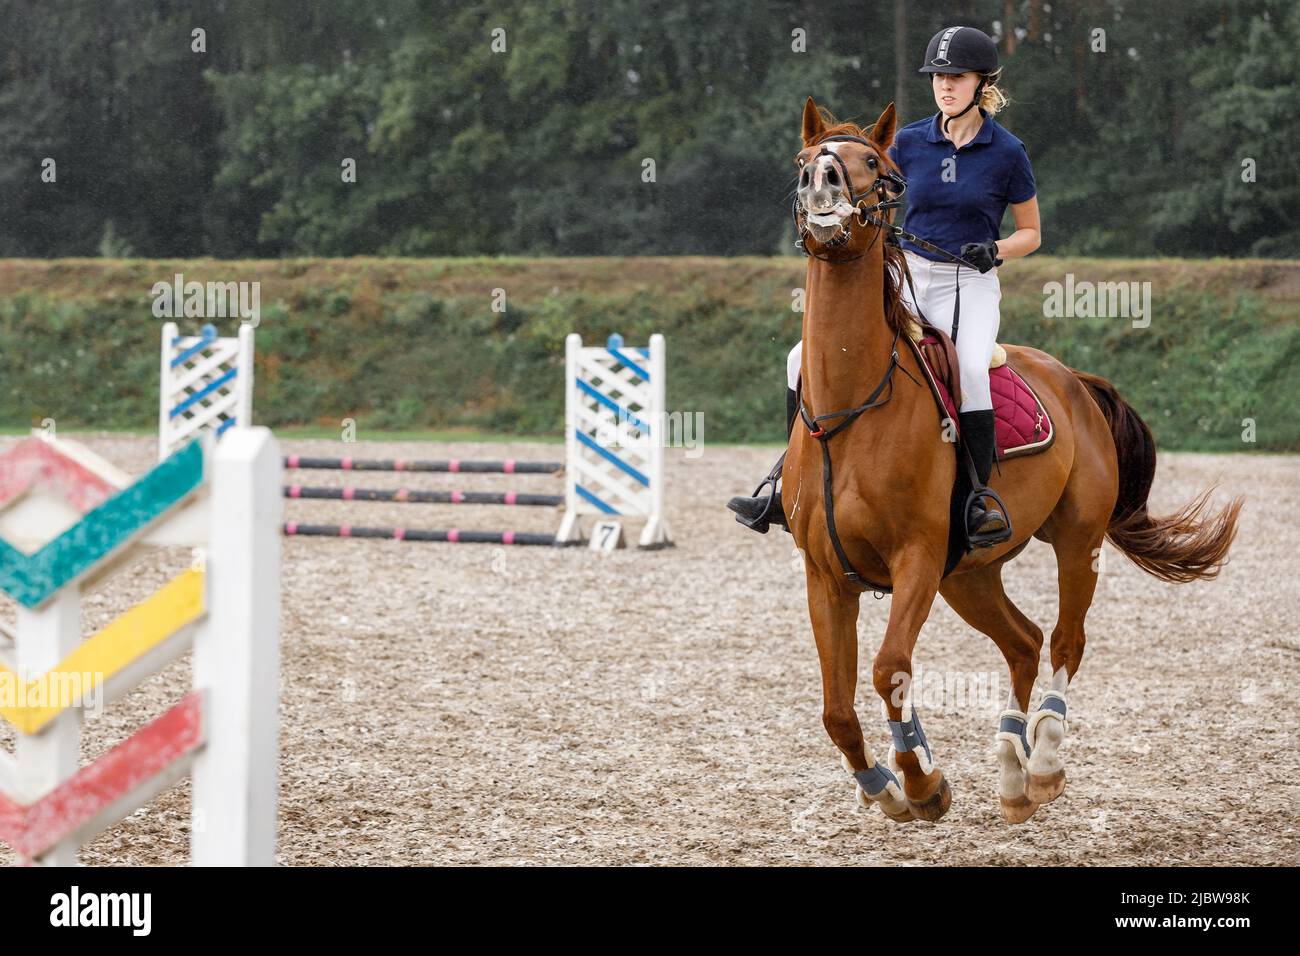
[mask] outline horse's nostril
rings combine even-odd
[[[827,181],[830,185],[838,187],[840,183],[839,183],[838,171],[833,167],[827,171]]]

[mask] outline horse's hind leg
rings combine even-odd
[[[1027,795],[1041,804],[1054,799],[1065,789],[1065,770],[1058,752],[1066,732],[1066,691],[1081,662],[1085,641],[1084,622],[1094,594],[1097,578],[1097,563],[1104,533],[1103,524],[1099,527],[1051,527],[1049,534],[1058,562],[1059,616],[1051,636],[1050,651],[1053,676],[1051,688],[1044,693],[1037,710],[1029,720],[1026,737],[1032,750],[1028,766]]]
[[[1002,652],[1009,668],[1012,687],[1006,707],[1000,715],[996,741],[1001,772],[999,789],[1003,816],[1008,822],[1019,823],[1029,818],[1040,805],[1027,794],[1027,766],[1030,755],[1026,735],[1028,704],[1037,673],[1043,638],[1042,631],[1004,595],[1000,563],[951,577],[942,583],[940,592],[951,607],[970,625],[990,637]]]

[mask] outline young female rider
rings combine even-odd
[[[960,278],[961,306],[956,342],[961,374],[960,430],[974,457],[980,488],[986,488],[996,449],[988,369],[999,326],[1000,287],[996,267],[1002,260],[1030,255],[1041,244],[1034,175],[1024,145],[991,117],[1007,102],[996,84],[1001,74],[995,43],[974,27],[950,27],[934,35],[928,46],[922,73],[929,74],[938,114],[903,127],[888,151],[908,183],[907,231],[977,266],[978,273],[950,262],[941,255],[904,241],[903,246],[915,288],[915,300],[905,282],[902,286],[906,304],[951,336],[955,289]],[[769,510],[769,497],[734,497],[728,505],[741,523],[765,534],[771,521],[786,526],[779,490]],[[977,497],[967,516],[969,534],[984,546],[1006,541],[1011,532],[1007,520],[997,509],[986,509]],[[795,390],[801,363],[801,342],[791,351],[788,362],[787,433],[792,427],[797,406]],[[1017,227],[1009,237],[999,239],[1000,223],[1009,204]]]

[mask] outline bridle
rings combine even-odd
[[[808,231],[807,213],[802,209],[797,191],[792,202],[792,214],[798,238],[795,245],[804,255],[830,262],[853,261],[866,255],[882,232],[894,228],[892,224],[875,214],[899,207],[908,187],[904,179],[887,170],[877,168],[875,184],[863,193],[854,190],[852,178],[842,157],[825,145],[831,142],[854,142],[871,149],[877,149],[867,139],[853,135],[835,135],[822,140],[822,148],[813,158],[813,162],[823,156],[829,157],[840,174],[859,225],[875,224],[880,228],[872,242],[860,255],[848,259],[836,260],[810,252],[803,240]],[[834,248],[848,242],[851,230],[851,223],[843,228],[838,236],[823,245],[827,248]],[[877,200],[873,205],[866,205],[873,193]],[[890,199],[889,192],[894,192],[896,198]]]
[[[878,169],[876,182],[863,193],[855,192],[846,164],[839,155],[826,147],[825,143],[840,141],[856,142],[873,150],[877,148],[865,138],[852,135],[836,135],[822,140],[822,148],[814,157],[814,161],[824,155],[830,157],[842,178],[859,225],[874,225],[878,227],[876,236],[861,255],[845,259],[832,259],[809,252],[804,241],[807,231],[807,213],[802,208],[796,191],[792,203],[792,213],[798,238],[794,245],[806,256],[833,263],[855,261],[868,253],[882,232],[888,236],[888,241],[896,242],[901,239],[939,255],[950,262],[978,271],[973,263],[905,230],[877,214],[900,206],[907,190],[906,180],[888,170]],[[826,248],[833,248],[847,243],[851,230],[845,227],[836,238],[822,245]],[[867,200],[874,191],[877,203],[867,206]],[[888,199],[889,192],[895,193],[896,198]],[[957,327],[955,322],[953,336],[955,342]]]

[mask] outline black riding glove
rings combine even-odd
[[[960,256],[974,265],[981,274],[988,272],[997,264],[998,251],[995,240],[987,240],[980,243],[968,243],[961,246]]]

